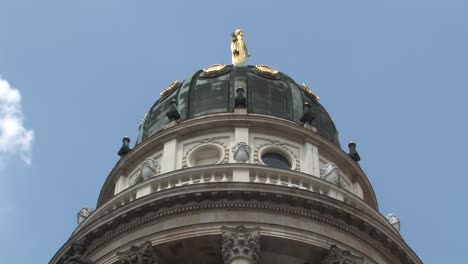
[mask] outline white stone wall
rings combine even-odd
[[[304,173],[330,181],[324,174],[325,167],[333,161],[320,154],[320,148],[310,142],[299,139],[295,141],[272,131],[268,133],[264,132],[253,132],[248,127],[235,127],[234,129],[228,128],[224,131],[217,131],[213,133],[193,136],[188,138],[178,139],[174,138],[164,142],[162,149],[147,152],[147,156],[140,158],[140,162],[135,162],[133,167],[120,171],[115,187],[115,194],[141,181],[142,165],[146,159],[153,159],[157,165],[154,176],[185,168],[202,165],[237,163],[233,156],[232,148],[238,143],[243,142],[250,146],[251,150],[250,157],[245,163],[250,164],[264,165],[261,156],[268,151],[281,155],[289,160],[292,170]],[[337,168],[339,179],[334,183],[363,199],[363,191],[358,182],[352,182],[346,173]],[[234,171],[234,181],[249,181],[248,171]]]

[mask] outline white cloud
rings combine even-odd
[[[12,88],[8,82],[0,77],[0,157],[5,156],[18,154],[26,164],[31,164],[31,154],[32,144],[34,137],[34,131],[27,129],[23,126],[23,122],[24,118],[21,107],[21,93],[16,89]]]

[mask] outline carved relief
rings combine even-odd
[[[222,253],[224,264],[230,264],[233,260],[238,259],[245,259],[249,260],[253,264],[258,264],[260,260],[260,228],[252,228],[248,229],[241,225],[235,228],[222,227]]]
[[[247,143],[243,142],[240,142],[235,144],[232,149],[233,155],[234,160],[238,162],[239,163],[245,163],[249,161],[250,159],[251,152],[251,148]]]
[[[295,152],[288,147],[288,144],[282,142],[278,140],[265,140],[268,142],[263,144],[257,145],[254,151],[254,163],[259,164],[261,164],[260,160],[261,158],[262,150],[263,150],[269,147],[273,147],[276,148],[282,152],[284,152],[288,154],[293,160],[292,169],[296,171],[300,171],[300,160],[298,156]]]
[[[338,166],[331,162],[328,162],[320,171],[320,177],[325,180],[344,188],[348,188],[350,186],[349,185],[346,180],[344,175],[341,171]]]
[[[147,158],[141,163],[139,171],[139,176],[137,177],[141,177],[144,180],[153,177],[158,174],[158,167],[160,167],[157,161],[151,158]]]
[[[216,163],[224,164],[229,162],[229,150],[228,145],[220,141],[215,138],[207,138],[198,141],[187,151],[184,154],[182,160],[182,167],[185,168],[189,167],[190,163],[189,159],[193,152],[197,150],[199,148],[203,146],[210,146],[216,147],[222,150],[221,157],[222,160]]]
[[[88,257],[84,256],[84,253],[86,249],[86,244],[83,240],[80,240],[76,241],[71,245],[72,255],[66,258],[66,259],[63,264],[94,264],[94,262],[90,259]]]
[[[77,216],[77,220],[78,224],[81,224],[93,211],[93,209],[88,207],[84,207],[78,212]]]
[[[144,160],[129,173],[127,182],[128,186],[126,187],[132,186],[142,181],[160,174],[161,170],[161,163],[162,153],[158,152],[157,154],[152,155]]]
[[[352,255],[350,251],[348,250],[343,250],[339,249],[336,245],[332,245],[329,253],[326,257],[321,263],[322,264],[362,264],[364,263],[364,259],[365,258]]]
[[[398,231],[400,231],[400,220],[396,215],[392,214],[388,214],[386,217],[386,218],[393,227]]]
[[[159,264],[159,259],[152,246],[150,241],[146,241],[145,243],[139,246],[132,246],[129,251],[121,252],[117,252],[117,256],[119,257],[119,264]]]

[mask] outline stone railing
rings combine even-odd
[[[315,176],[295,171],[274,168],[260,165],[244,164],[229,164],[219,165],[214,165],[193,167],[162,174],[149,179],[130,187],[116,195],[110,200],[98,208],[86,219],[81,223],[75,231],[76,233],[89,222],[104,216],[121,207],[139,198],[166,190],[188,185],[197,185],[210,183],[233,182],[253,182],[251,183],[274,185],[300,189],[334,198],[376,217],[381,218],[382,216],[368,205],[361,199],[350,192],[336,185]]]
[[[318,193],[332,197],[341,201],[344,201],[343,189],[342,189],[335,185],[327,182],[315,176],[308,175],[303,173],[298,173],[294,171],[290,171],[286,172],[283,170],[262,166],[260,167],[252,168],[249,172],[249,182],[278,185],[279,186],[284,186],[306,190]]]

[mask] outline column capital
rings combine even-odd
[[[351,254],[352,253],[348,250],[343,250],[339,249],[336,245],[331,245],[329,253],[326,257],[321,263],[324,264],[361,264],[365,263],[363,257],[359,257]]]
[[[130,250],[122,252],[117,252],[117,256],[119,257],[119,263],[126,264],[159,264],[158,258],[154,250],[150,241],[146,241],[146,242],[138,246],[131,246]]]
[[[224,226],[222,228],[222,253],[224,264],[231,264],[236,259],[241,259],[248,260],[252,264],[258,264],[260,259],[260,227],[252,228],[247,228],[242,225],[240,225],[235,228],[232,228]]]

